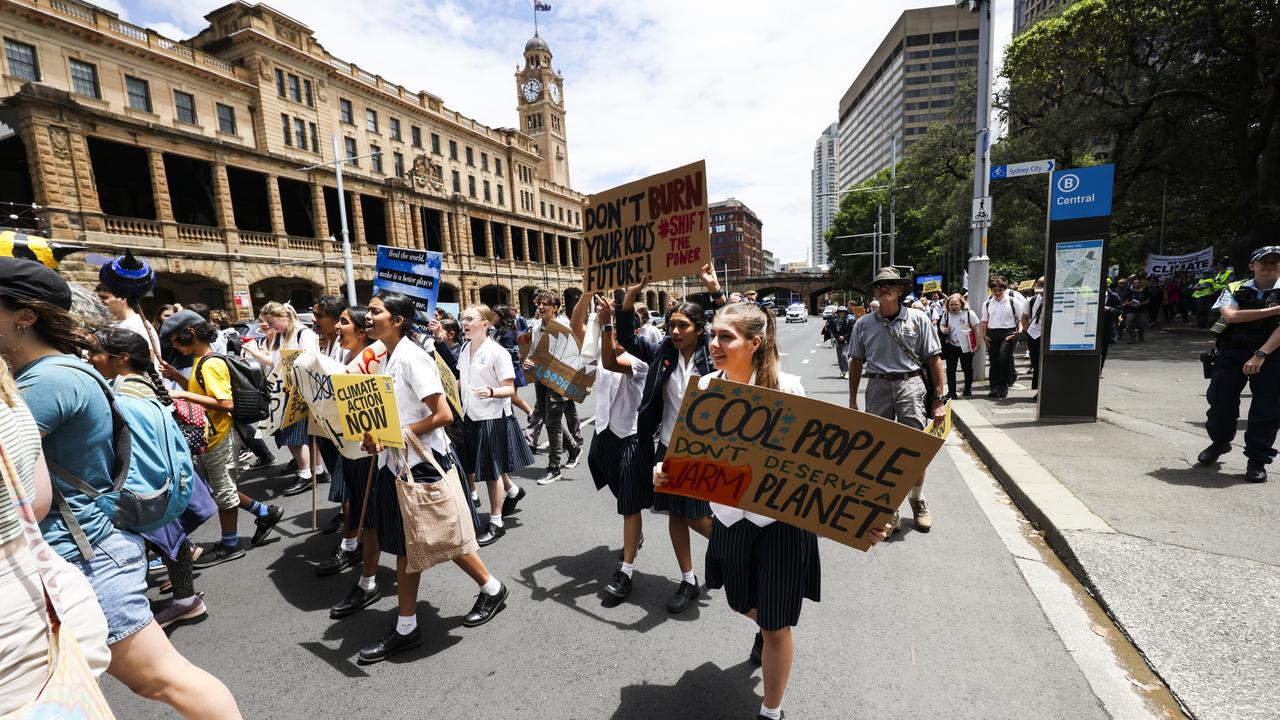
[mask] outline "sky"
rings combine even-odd
[[[947,4],[947,0],[549,0],[553,10],[538,14],[539,31],[553,51],[553,66],[562,73],[572,187],[587,194],[700,159],[707,160],[709,200],[735,197],[749,206],[762,220],[764,244],[782,263],[807,259],[811,230],[810,174],[814,144],[822,130],[837,119],[838,101],[904,9]],[[267,4],[312,28],[318,42],[332,54],[412,90],[424,90],[443,98],[448,107],[492,127],[517,127],[515,70],[523,63],[523,44],[533,33],[532,0],[272,0]],[[95,0],[128,20],[174,39],[189,38],[207,25],[202,16],[224,3],[220,0]],[[1011,37],[1013,0],[995,0],[995,48],[1003,48]]]

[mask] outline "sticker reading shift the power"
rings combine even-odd
[[[772,390],[722,380],[694,378],[687,387],[664,467],[669,480],[657,490],[734,506],[799,527],[864,551],[871,546],[867,531],[884,525],[922,476],[944,439],[853,409]]]
[[[333,375],[332,379],[334,396],[338,405],[344,440],[361,441],[366,433],[370,434],[375,442],[386,447],[404,448],[401,425],[395,400],[393,379],[388,375]]]

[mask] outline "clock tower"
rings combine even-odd
[[[564,187],[570,187],[563,91],[563,77],[551,67],[552,54],[548,44],[536,34],[526,44],[524,52],[525,65],[516,72],[517,94],[517,109],[520,120],[519,128],[532,138],[537,151],[540,155],[539,176]]]

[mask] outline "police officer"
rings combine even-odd
[[[850,312],[847,306],[839,306],[832,317],[827,322],[827,331],[834,342],[838,364],[841,372],[841,378],[847,378],[849,369],[848,350],[848,345],[853,326],[853,321],[850,316]]]
[[[1192,290],[1192,296],[1195,307],[1198,327],[1202,329],[1209,327],[1208,319],[1210,310],[1217,307],[1213,302],[1214,298],[1219,296],[1225,290],[1234,277],[1234,270],[1228,257],[1221,257],[1216,264],[1216,268],[1197,280]]]
[[[943,401],[944,387],[940,340],[932,323],[925,311],[900,305],[900,299],[912,285],[912,280],[901,276],[894,267],[886,267],[880,271],[868,287],[879,307],[856,320],[849,343],[849,407],[858,409],[857,395],[862,378],[868,379],[865,395],[866,412],[921,430],[928,421],[925,407],[926,381],[935,388],[929,414],[939,422],[945,415]],[[923,497],[923,477],[910,493],[909,499],[916,529],[926,533],[932,528],[932,516]],[[890,523],[893,532],[897,530],[901,522],[896,511]]]
[[[1206,425],[1212,444],[1198,455],[1200,464],[1214,463],[1229,450],[1236,434],[1241,392],[1248,383],[1252,394],[1245,437],[1246,480],[1259,483],[1267,480],[1266,466],[1275,456],[1274,444],[1280,423],[1280,361],[1268,362],[1269,356],[1280,344],[1280,289],[1276,286],[1280,265],[1280,245],[1259,247],[1251,256],[1250,268],[1255,277],[1225,289],[1213,307],[1221,312],[1226,328],[1217,341],[1219,350],[1207,394],[1209,404]]]

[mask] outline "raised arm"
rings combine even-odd
[[[608,370],[628,376],[632,376],[632,367],[630,361],[618,355],[613,333],[603,329],[608,327],[613,321],[613,306],[612,302],[598,296],[596,300],[597,316],[602,327],[601,338],[601,351],[599,357],[602,367]]]
[[[652,363],[656,357],[659,345],[641,336],[636,333],[637,319],[634,310],[634,305],[639,294],[647,285],[647,279],[640,283],[629,287],[624,297],[622,306],[616,309],[614,313],[616,340],[628,352],[645,362]]]
[[[579,298],[572,311],[570,323],[571,330],[581,348],[585,338],[585,326],[591,302],[595,296],[583,293]]]

